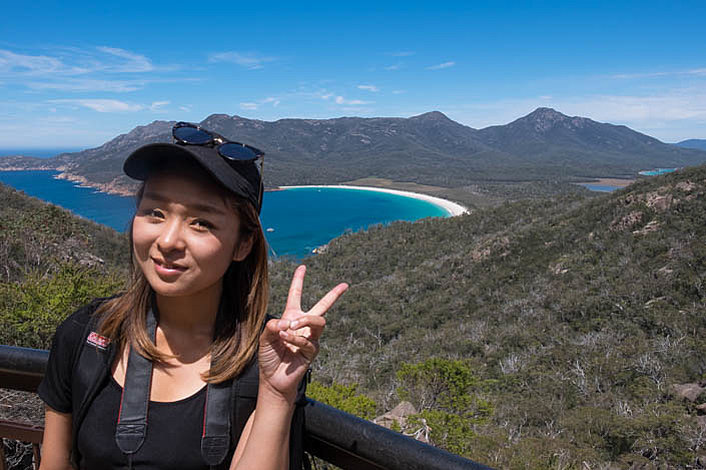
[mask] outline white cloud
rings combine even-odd
[[[384,69],[390,71],[399,70],[402,66],[403,65],[399,63],[397,64],[392,65],[385,67],[384,68]]]
[[[395,57],[406,57],[414,55],[416,53],[413,51],[400,51],[398,52],[394,52],[389,55],[391,55]]]
[[[456,64],[452,61],[448,61],[443,63],[428,67],[426,68],[429,70],[438,70],[447,68],[452,67]]]
[[[174,71],[174,67],[156,67],[148,57],[120,48],[104,46],[85,48],[54,46],[49,49],[50,54],[24,54],[0,48],[0,80],[18,88],[41,92],[51,91],[76,93],[91,92],[128,93],[143,89],[149,84],[158,82],[193,81],[189,78],[155,77],[156,72]]]
[[[184,112],[190,112],[191,110],[190,106],[179,106],[179,110],[180,110]]]
[[[33,55],[17,54],[11,51],[0,49],[0,73],[4,74],[30,76],[38,76],[50,74],[58,74],[71,75],[87,73],[88,69],[81,67],[75,67],[66,65],[59,58],[42,55]]]
[[[209,55],[208,61],[214,63],[222,62],[233,63],[252,70],[263,68],[265,63],[272,62],[277,59],[273,57],[265,57],[254,54],[243,54],[233,51],[228,52],[214,53]]]
[[[341,96],[336,96],[335,101],[336,104],[343,105],[363,105],[375,103],[373,101],[353,100],[348,100]]]
[[[618,79],[629,79],[652,78],[658,77],[679,76],[687,76],[706,77],[706,68],[695,69],[678,71],[651,72],[645,73],[621,74],[612,75],[611,78]]]
[[[263,103],[272,103],[273,106],[276,107],[281,103],[280,99],[273,97],[268,97],[263,100]]]
[[[319,95],[321,99],[327,100],[334,96],[334,94],[332,93],[324,93]]]
[[[240,104],[240,108],[246,110],[257,110],[258,108],[258,103],[250,102],[241,102]]]
[[[406,93],[406,90],[393,90],[392,93],[393,94],[397,95]]]
[[[40,76],[44,77],[71,76],[102,72],[117,73],[140,73],[156,71],[156,68],[146,56],[118,48],[102,46],[94,49],[58,48],[61,56],[36,55],[20,54],[7,50],[0,50],[0,73],[15,76]]]
[[[164,107],[170,104],[170,101],[154,101],[150,106],[150,110],[154,112],[162,111]]]
[[[103,46],[96,49],[102,52],[125,60],[125,62],[107,65],[108,70],[115,72],[132,73],[153,71],[155,68],[147,57],[119,48],[109,47]]]
[[[368,91],[373,92],[379,92],[380,90],[377,86],[371,85],[358,85],[357,88],[359,89]]]
[[[71,78],[66,78],[59,81],[35,81],[26,83],[27,87],[34,90],[51,90],[75,92],[97,91],[106,92],[119,92],[117,93],[137,91],[144,88],[146,81],[132,81],[110,80]]]
[[[56,100],[50,100],[49,103],[56,104],[65,104],[85,107],[101,113],[128,112],[134,112],[146,109],[143,105],[110,99],[60,99]]]

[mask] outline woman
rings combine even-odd
[[[298,388],[318,350],[318,340],[326,323],[323,316],[348,286],[342,282],[307,312],[301,310],[300,301],[305,269],[302,265],[295,271],[282,318],[266,320],[267,295],[267,249],[259,218],[263,189],[261,174],[263,153],[251,146],[235,143],[190,123],[178,123],[173,129],[174,144],[160,143],[143,146],[130,155],[123,166],[127,175],[142,181],[130,232],[133,266],[133,277],[126,292],[111,299],[96,301],[74,313],[57,329],[47,370],[38,392],[47,405],[41,470],[77,468],[190,469],[222,468],[241,469],[286,469],[290,462],[290,432]],[[257,378],[253,412],[245,406],[248,374]]]

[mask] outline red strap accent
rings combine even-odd
[[[206,433],[206,420],[207,414],[208,394],[208,386],[206,389],[206,396],[204,402],[204,406],[202,434],[202,438],[205,437]]]

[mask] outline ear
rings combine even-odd
[[[244,260],[250,253],[252,249],[254,241],[254,234],[251,234],[250,236],[244,239],[240,240],[233,256],[233,261],[239,262]]]

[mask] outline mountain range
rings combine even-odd
[[[675,145],[685,148],[689,148],[702,150],[706,150],[706,139],[690,139],[679,142]]]
[[[234,140],[250,144],[265,150],[265,180],[268,187],[292,184],[316,184],[345,182],[368,177],[384,178],[395,181],[407,181],[449,188],[477,182],[511,182],[544,180],[575,181],[593,177],[634,177],[637,171],[654,167],[682,167],[706,162],[706,151],[667,144],[623,126],[597,122],[584,117],[570,117],[550,108],[539,109],[506,125],[475,129],[455,122],[440,112],[435,111],[408,118],[370,118],[346,117],[331,119],[283,119],[270,122],[220,114],[208,116],[200,125]],[[97,187],[108,192],[132,192],[135,184],[122,174],[122,163],[130,152],[147,143],[171,140],[171,128],[175,122],[155,121],[115,138],[99,147],[75,153],[65,153],[49,159],[39,159],[17,156],[0,158],[0,169],[53,169],[62,171],[64,177]]]

